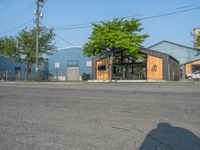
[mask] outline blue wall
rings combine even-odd
[[[4,75],[7,70],[8,80],[17,80],[17,71],[14,69],[17,67],[21,68],[21,80],[24,80],[25,79],[26,69],[26,65],[23,63],[18,63],[11,59],[7,57],[0,56],[0,80],[4,78],[5,80],[5,77],[3,77],[3,73]],[[39,66],[40,73],[39,71],[39,73],[40,79],[44,79],[47,77],[45,77],[46,75],[48,64],[44,63],[43,64]],[[31,67],[31,70],[29,74],[29,78],[32,80],[35,80],[35,67],[34,63]]]
[[[196,50],[198,49],[188,47],[186,46],[181,45],[167,41],[163,41],[161,42],[149,47],[149,49],[150,49],[164,53],[171,55],[173,57],[179,61],[181,65],[188,62],[195,60],[200,59],[200,55],[197,56],[198,51]]]
[[[47,70],[49,70],[48,76],[51,77],[56,77],[57,75],[62,76],[66,76],[67,74],[67,68],[68,66],[77,65],[79,68],[79,74],[81,77],[83,73],[88,74],[91,76],[91,67],[87,67],[86,65],[87,61],[91,61],[91,59],[87,57],[84,57],[82,47],[70,47],[72,48],[67,48],[58,50],[53,52],[52,55],[48,55],[48,64],[44,64],[40,65],[39,69],[40,71],[40,79],[46,79],[47,77]],[[1,75],[6,73],[5,72],[6,70],[9,74],[8,75],[12,76],[12,80],[16,80],[17,78],[17,72],[15,69],[16,67],[20,67],[21,69],[21,80],[24,80],[25,76],[26,69],[26,65],[23,63],[17,63],[13,61],[13,60],[6,57],[0,56],[0,80],[4,77]],[[30,79],[34,80],[35,78],[35,65],[32,65],[31,70],[31,71],[29,74]],[[55,63],[58,62],[60,63],[60,68],[57,70],[55,67]]]
[[[71,48],[66,48],[54,51],[55,52],[51,53],[53,54],[48,56],[49,68],[49,72],[54,76],[56,76],[56,72],[55,63],[60,63],[60,67],[58,70],[58,76],[66,76],[67,72],[67,67],[71,65],[75,65],[79,66],[79,73],[80,77],[83,73],[90,74],[91,76],[91,67],[87,67],[86,64],[87,61],[91,61],[91,59],[87,57],[84,57],[83,52],[83,51],[82,47],[69,47]]]

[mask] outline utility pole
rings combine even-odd
[[[35,64],[36,62],[36,66],[35,70],[36,72],[36,76],[35,80],[38,81],[39,79],[39,39],[40,25],[39,27],[41,13],[40,10],[41,3],[44,3],[44,0],[36,0],[36,6],[37,4],[36,9],[36,60]]]

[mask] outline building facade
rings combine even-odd
[[[25,80],[26,74],[26,64],[22,63],[15,62],[15,61],[7,57],[1,56],[0,57],[0,80]],[[43,80],[47,79],[48,67],[48,63],[43,63],[39,65],[39,80]],[[36,77],[35,70],[35,65],[33,64],[30,69],[28,73],[29,79],[31,80],[35,80],[35,75]]]
[[[167,54],[171,56],[180,62],[181,68],[182,78],[184,79],[187,74],[184,64],[200,59],[200,57],[198,49],[190,47],[185,46],[171,42],[167,41],[162,41],[149,47],[149,49]],[[195,65],[200,65],[200,63],[199,63]]]
[[[142,49],[144,50],[140,50],[140,53],[143,54],[143,58],[141,58],[136,60],[131,56],[124,53],[123,51],[116,53],[115,58],[113,62],[113,68],[112,77],[113,79],[122,80],[175,80],[179,80],[180,76],[180,66],[178,61],[169,55],[159,52],[148,49],[148,50]],[[109,78],[109,58],[105,57],[99,57],[101,58],[97,58],[93,59],[93,79],[100,80],[108,80]]]
[[[54,51],[51,55],[48,56],[49,70],[49,79],[52,80],[85,80],[90,79],[91,73],[91,67],[92,63],[91,62],[91,58],[86,57],[83,55],[83,51],[82,47],[67,47],[69,48],[65,48]]]
[[[200,70],[200,59],[197,60],[196,60],[189,62],[185,63],[184,66],[186,74],[186,76],[193,74],[192,73],[197,71]]]

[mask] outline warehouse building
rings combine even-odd
[[[9,57],[0,56],[0,80],[4,80],[2,81],[9,80],[25,80],[26,72],[26,64],[24,63],[20,63],[16,62],[12,59],[8,58]],[[39,65],[39,80],[45,80],[47,78],[48,68],[48,64],[47,62]],[[30,69],[28,73],[29,79],[30,80],[35,80],[36,73],[35,72],[35,65],[33,64]]]
[[[168,80],[168,81],[172,80],[176,81],[180,79],[180,68],[179,61],[178,61],[169,55],[167,54],[151,50],[142,49],[140,52],[144,57],[140,59],[135,60],[133,57],[125,53],[124,51],[120,51],[116,52],[115,58],[113,62],[113,79],[122,80]],[[93,59],[93,79],[100,80],[108,80],[109,78],[109,58],[107,57],[100,57]]]
[[[194,68],[200,68],[200,61],[196,61],[199,60],[200,60],[199,49],[195,48],[189,47],[182,45],[167,41],[162,41],[149,47],[149,49],[151,49],[155,51],[160,52],[167,54],[171,56],[180,62],[181,68],[182,78],[184,79],[188,73],[188,69],[192,74],[193,70],[197,70]],[[185,65],[186,64],[190,63],[191,62],[195,63],[195,67],[193,64],[193,68],[195,69],[189,69],[187,65],[187,71]]]
[[[86,80],[90,79],[91,75],[91,67],[92,63],[91,62],[91,58],[86,57],[83,55],[83,51],[82,47],[75,46],[77,47],[71,47],[59,49],[55,51],[50,55],[48,56],[49,68],[49,80],[61,80],[65,81],[66,80],[70,81],[79,80]]]
[[[190,62],[185,63],[184,66],[186,74],[187,75],[185,76],[190,75],[195,72],[198,71],[200,71],[200,59],[197,59],[199,60],[195,60]]]

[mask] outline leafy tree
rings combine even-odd
[[[200,49],[200,35],[199,33],[198,35],[194,36],[194,47]],[[199,49],[199,54],[200,52],[200,51]]]
[[[112,78],[112,69],[113,61],[115,57],[115,52],[118,50],[122,50],[127,53],[132,55],[135,59],[142,57],[138,52],[142,47],[141,43],[149,36],[147,34],[143,34],[139,35],[139,34],[142,30],[140,20],[134,18],[130,20],[118,19],[114,19],[111,21],[106,22],[102,22],[99,24],[93,24],[93,30],[88,43],[85,44],[83,49],[84,55],[89,56],[100,56],[105,55],[109,57],[109,79],[111,82]]]
[[[3,37],[1,38],[0,39],[0,55],[3,56],[9,57],[13,59],[18,62],[20,61],[20,57],[17,47],[17,42],[15,38],[11,37]]]
[[[13,59],[18,62],[22,62],[26,64],[26,75],[25,80],[28,80],[29,78],[29,72],[32,64],[34,64],[36,59],[36,31],[35,29],[29,30],[26,28],[24,29],[18,33],[17,37],[8,37],[0,38],[0,54],[4,56],[7,56]],[[52,43],[53,39],[54,41],[55,34],[54,34],[52,29],[48,29],[44,27],[40,29],[39,36],[39,63],[46,61],[44,57],[45,54],[50,54],[51,51],[55,49],[55,43]]]
[[[26,76],[25,80],[28,80],[29,70],[30,72],[31,65],[35,63],[36,57],[36,30],[34,29],[30,30],[24,29],[20,32],[19,31],[17,38],[16,37],[18,44],[18,51],[20,51],[21,57],[21,61],[25,63],[26,65]],[[45,60],[43,56],[44,54],[48,54],[53,50],[55,49],[55,44],[52,44],[52,40],[54,39],[55,34],[54,34],[52,29],[49,30],[49,29],[43,27],[43,28],[40,29],[39,46],[39,63],[44,62]]]

